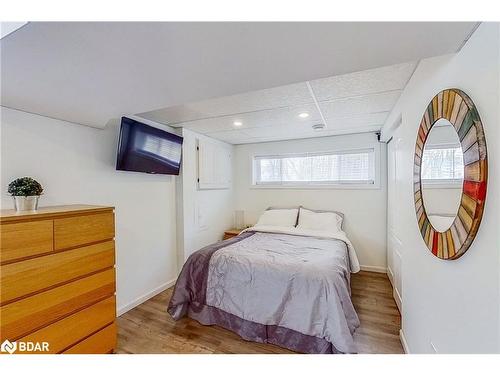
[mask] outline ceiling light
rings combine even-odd
[[[234,126],[238,127],[243,125],[241,121],[234,121],[233,124]]]
[[[309,114],[305,112],[301,113],[298,115],[300,118],[305,118],[309,117]]]

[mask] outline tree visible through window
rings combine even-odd
[[[464,165],[463,160],[463,155],[461,147],[454,148],[426,148],[424,151],[422,161],[422,180],[439,181],[462,180],[463,178]]]

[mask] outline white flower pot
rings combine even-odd
[[[15,196],[13,197],[14,201],[14,206],[16,211],[33,211],[37,210],[38,206],[39,196]]]

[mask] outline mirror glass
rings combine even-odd
[[[458,212],[460,205],[463,184],[464,170],[463,153],[458,135],[453,126],[447,119],[440,119],[434,125],[430,131],[425,144],[423,153],[421,171],[421,180],[423,203],[429,220],[434,228],[440,232],[444,232],[450,228]]]

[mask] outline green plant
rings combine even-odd
[[[32,178],[28,177],[23,177],[15,180],[8,184],[8,193],[14,196],[32,196],[39,195],[43,192],[43,188],[40,183]]]

